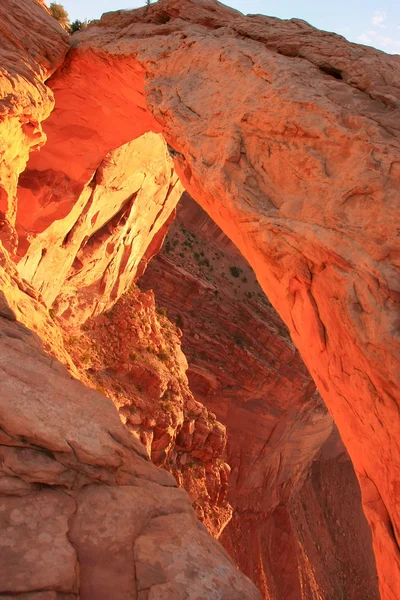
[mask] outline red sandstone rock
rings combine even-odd
[[[42,233],[60,214],[60,204],[68,216],[105,155],[150,130],[163,133],[175,156],[175,166],[185,187],[201,203],[252,264],[265,291],[282,316],[340,430],[360,480],[364,507],[372,528],[383,599],[396,600],[400,595],[399,522],[399,397],[398,275],[399,91],[399,58],[347,42],[340,36],[319,32],[300,20],[282,22],[263,16],[247,18],[210,0],[164,0],[147,9],[110,14],[74,38],[75,48],[51,82],[58,107],[47,122],[48,143],[30,164],[23,187],[31,192],[18,204],[17,229],[21,234],[21,249],[30,258],[23,227],[33,208],[36,216],[30,234]],[[9,141],[3,171],[2,212],[9,211],[6,228],[14,221],[15,203],[5,205],[5,194],[13,196],[16,178],[24,164],[38,122],[49,108],[32,111],[31,104],[22,113],[34,114],[26,140],[22,123],[3,119],[2,126]],[[40,51],[27,57],[40,66]],[[56,32],[56,46],[64,51],[64,42]],[[3,236],[9,244],[16,232],[10,230]],[[17,9],[41,8],[29,2]],[[47,274],[35,285],[46,286]],[[44,77],[55,67],[58,59],[52,62]],[[42,193],[49,184],[50,198]]]
[[[170,0],[141,11],[109,14],[76,38],[77,49],[70,56],[71,69],[83,69],[94,52],[93,66],[106,55],[108,63],[119,60],[131,68],[133,56],[147,73],[145,92],[149,108],[163,130],[163,135],[176,153],[175,166],[184,185],[235,243],[252,265],[266,293],[283,318],[339,428],[361,484],[364,508],[372,528],[382,596],[386,600],[400,598],[400,573],[398,491],[400,456],[399,406],[398,271],[398,190],[400,157],[398,115],[400,58],[350,43],[338,36],[321,32],[300,21],[281,21],[264,17],[245,17],[208,0],[194,3]],[[57,82],[61,103],[64,94],[60,77]],[[116,86],[115,102],[121,108],[121,97]],[[132,115],[133,101],[123,107]]]
[[[131,433],[141,440],[153,462],[158,466],[166,468],[188,492],[198,515],[212,534],[217,538],[231,517],[231,508],[227,500],[227,485],[225,473],[229,467],[224,463],[226,442],[226,428],[201,404],[195,401],[190,391],[186,375],[187,361],[181,350],[176,328],[165,315],[165,309],[156,311],[153,292],[144,293],[133,286],[129,292],[121,297],[111,310],[103,315],[88,320],[81,329],[73,329],[69,320],[61,320],[68,352],[79,371],[81,379],[109,397],[117,408],[121,419]]]
[[[167,472],[152,465],[142,445],[122,424],[112,403],[98,392],[88,389],[70,375],[65,367],[42,349],[39,339],[5,309],[7,302],[3,299],[0,320],[0,523],[3,534],[0,539],[1,570],[0,593],[5,598],[18,596],[30,600],[107,600],[112,596],[119,599],[139,600],[163,597],[196,600],[200,595],[228,600],[245,598],[258,599],[259,595],[252,584],[237,570],[219,544],[208,535],[196,518],[185,490],[177,489],[175,479]],[[22,306],[35,308],[43,320],[46,309],[27,295]],[[17,282],[13,280],[14,297],[22,297]],[[198,569],[189,567],[195,556]]]
[[[324,470],[327,459],[314,461],[331,430],[331,419],[315,394],[315,388],[280,319],[261,292],[250,267],[222,232],[196,203],[184,193],[177,210],[177,217],[170,229],[161,253],[151,261],[138,285],[144,289],[153,288],[160,305],[168,307],[168,314],[183,327],[182,347],[188,359],[191,391],[228,426],[228,462],[233,468],[227,492],[235,512],[220,539],[241,570],[253,580],[267,599],[311,597],[316,588],[323,598],[335,600],[344,589],[346,597],[355,599],[378,598],[378,593],[372,545],[362,510],[358,484],[342,445],[331,443],[330,470]],[[314,483],[308,475],[322,464],[322,476],[328,478],[332,472],[332,491],[327,491],[326,507],[315,498]],[[318,520],[305,539],[302,533],[303,524],[297,526],[297,504],[302,507],[299,497],[305,497],[308,502],[306,520],[312,522],[314,516],[324,511],[324,518]],[[344,516],[347,539],[333,533],[337,530],[336,518],[331,517],[331,511]],[[325,542],[321,561],[314,549]],[[346,486],[347,501],[344,507],[340,485]],[[354,571],[361,574],[355,582]],[[335,558],[345,555],[345,561]]]
[[[2,67],[2,76],[0,80],[0,134],[1,140],[0,159],[0,240],[9,248],[15,248],[17,241],[14,229],[17,209],[16,191],[19,174],[24,170],[30,151],[37,150],[45,143],[46,139],[42,132],[41,122],[48,117],[54,105],[52,91],[43,84],[61,63],[68,48],[68,37],[57,22],[34,0],[26,0],[22,3],[17,0],[3,0],[0,7],[0,60]]]

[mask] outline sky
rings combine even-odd
[[[341,34],[351,41],[375,47],[389,53],[400,54],[400,0],[336,0],[328,2],[321,0],[228,0],[223,3],[239,10],[245,14],[262,14],[287,19],[294,17],[304,19],[317,28]],[[55,0],[64,5],[69,14],[71,21],[78,19],[82,20],[99,18],[103,12],[128,8],[135,8],[145,5],[145,0]]]

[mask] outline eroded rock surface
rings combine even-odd
[[[49,84],[57,104],[44,129],[49,141],[30,161],[17,207],[14,200],[15,183],[31,146],[36,146],[38,122],[49,113],[48,92],[41,83],[58,64],[65,50],[65,37],[46,13],[36,22],[39,6],[34,0],[2,2],[3,13],[17,14],[18,44],[5,42],[8,73],[18,72],[9,53],[18,45],[23,60],[16,59],[27,79],[39,75],[22,100],[23,114],[28,114],[28,134],[24,134],[24,118],[2,118],[7,154],[3,159],[2,212],[6,214],[3,238],[11,250],[16,244],[16,230],[20,239],[19,256],[30,262],[29,244],[57,219],[69,216],[106,155],[150,131],[164,134],[181,181],[233,241],[254,268],[261,285],[291,331],[291,335],[334,418],[351,457],[361,485],[364,508],[372,529],[383,600],[396,600],[400,597],[399,508],[400,455],[399,384],[398,190],[400,174],[399,119],[400,58],[347,42],[342,37],[318,31],[300,20],[285,21],[259,16],[246,17],[211,0],[162,0],[150,8],[112,13],[74,37],[74,47]],[[65,256],[60,254],[57,263],[34,284],[42,289],[57,270],[63,271]],[[43,17],[50,40],[31,34]],[[43,55],[53,56],[57,54],[42,70]],[[36,98],[36,83],[46,99]],[[34,223],[25,222],[33,209]],[[23,277],[33,280],[31,271]]]
[[[19,272],[38,289],[48,305],[71,324],[77,325],[109,308],[133,282],[140,264],[174,208],[183,190],[175,172],[165,143],[158,134],[147,133],[107,154],[77,197],[75,187],[69,191],[66,175],[61,183],[56,177],[62,177],[47,169],[43,172],[28,170],[20,177],[20,206],[28,205],[25,214],[19,213],[20,249],[29,242],[29,252],[19,263]],[[41,153],[37,160],[44,160]],[[34,197],[39,190],[39,198]]]
[[[332,422],[298,353],[294,348],[286,328],[262,292],[252,270],[230,241],[193,200],[185,193],[178,206],[176,220],[171,226],[160,254],[153,258],[139,282],[140,287],[154,289],[158,303],[167,309],[169,317],[178,323],[183,331],[182,346],[188,359],[190,387],[197,399],[213,410],[228,429],[228,461],[232,468],[227,494],[235,512],[220,539],[238,565],[270,600],[313,598],[317,593],[326,600],[335,600],[342,596],[354,600],[375,599],[379,597],[371,538],[362,510],[358,482],[336,430],[332,433]],[[342,487],[346,489],[346,502],[344,507]],[[325,450],[321,459],[321,446],[332,450]],[[336,434],[336,443],[330,441]]]
[[[45,143],[46,138],[42,131],[41,122],[48,117],[54,106],[53,94],[44,82],[60,65],[69,47],[68,37],[56,21],[39,6],[35,0],[26,0],[22,3],[17,0],[8,0],[0,4],[0,59],[1,63],[0,96],[0,239],[7,248],[15,250],[17,242],[15,229],[17,208],[16,194],[19,175],[25,168],[30,152],[37,150]]]
[[[189,387],[186,372],[188,364],[180,346],[182,332],[168,320],[164,310],[156,310],[153,292],[144,293],[133,285],[128,293],[124,294],[111,310],[97,317],[90,318],[81,328],[71,328],[70,322],[64,319],[58,320],[63,329],[66,348],[78,370],[82,380],[110,398],[118,410],[121,419],[131,433],[140,439],[153,463],[170,471],[180,486],[187,490],[198,516],[212,534],[217,538],[230,519],[232,511],[227,499],[228,476],[231,468],[225,463],[226,429],[204,405],[194,399]]]
[[[204,207],[252,265],[265,292],[282,317],[339,428],[361,484],[364,509],[371,524],[383,598],[396,600],[400,595],[400,573],[398,491],[400,457],[399,412],[398,259],[399,111],[400,59],[317,30],[302,21],[282,21],[260,16],[247,18],[210,0],[195,2],[169,0],[140,11],[112,13],[75,38],[75,49],[69,56],[69,72],[92,68],[97,80],[108,64],[107,81],[116,64],[137,65],[146,72],[145,96],[150,110],[175,154],[175,167],[186,189]],[[108,93],[107,101],[132,114],[135,96],[122,97],[116,84],[114,100]],[[70,84],[60,72],[52,87],[62,103]],[[57,127],[55,116],[48,127]]]
[[[1,307],[0,327],[0,524],[3,534],[0,541],[1,566],[0,597],[6,598],[15,596],[38,600],[108,599],[151,600],[166,598],[196,599],[200,597],[225,599],[260,598],[254,586],[238,571],[220,545],[212,539],[197,519],[185,491],[176,487],[175,479],[167,472],[152,465],[143,446],[121,422],[111,401],[73,378],[63,364],[44,352],[39,337],[17,321],[4,300]],[[44,313],[44,307],[36,306],[38,313]]]

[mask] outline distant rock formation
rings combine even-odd
[[[189,363],[188,375],[191,389],[197,399],[214,412],[227,427],[228,441],[227,459],[232,469],[229,481],[228,496],[233,507],[233,518],[224,530],[221,540],[239,566],[270,600],[310,598],[315,590],[326,600],[335,600],[342,593],[347,600],[377,600],[379,596],[371,537],[362,509],[358,483],[343,445],[286,328],[262,292],[252,270],[230,241],[200,207],[185,192],[178,206],[176,221],[171,225],[162,250],[150,263],[138,284],[143,289],[153,289],[159,305],[166,308],[170,319],[179,324],[183,331],[182,346]],[[343,505],[344,488],[347,501]]]
[[[57,314],[78,323],[112,305],[140,272],[165,235],[165,225],[179,197],[181,183],[206,210],[252,265],[263,289],[283,319],[339,429],[359,479],[364,510],[371,526],[382,600],[397,600],[400,596],[400,553],[399,476],[400,454],[399,385],[399,215],[400,147],[399,142],[400,58],[351,43],[339,36],[319,31],[300,20],[283,21],[263,16],[245,16],[212,0],[164,0],[143,9],[110,13],[71,38],[72,47],[63,62],[69,38],[35,0],[5,0],[0,7],[1,57],[3,73],[0,83],[0,221],[0,240],[18,265],[20,286]],[[112,162],[124,154],[125,147],[142,143],[145,135],[160,135],[160,152],[137,171],[152,174],[127,190]],[[140,208],[140,224],[130,218],[135,202]],[[104,201],[105,186],[112,194],[111,205]],[[39,334],[52,338],[47,329]]]

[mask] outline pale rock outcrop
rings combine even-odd
[[[53,309],[72,325],[77,325],[109,308],[129,287],[136,276],[138,267],[157,233],[161,230],[180,197],[183,189],[176,175],[165,142],[158,134],[147,133],[109,153],[101,162],[78,197],[68,192],[68,184],[58,185],[54,179],[58,175],[47,171],[33,175],[28,169],[20,178],[20,201],[28,203],[29,210],[19,217],[19,225],[27,232],[33,232],[29,238],[29,252],[19,263],[19,272],[38,289],[48,305],[54,304]],[[41,195],[35,201],[45,207],[37,212],[31,208],[38,189]],[[23,240],[20,234],[20,249]]]
[[[42,131],[41,122],[48,117],[54,106],[53,94],[44,82],[60,65],[69,47],[68,37],[56,21],[49,15],[34,0],[22,2],[18,0],[8,0],[0,4],[0,61],[1,65],[0,88],[0,239],[6,247],[15,250],[17,239],[15,228],[17,205],[16,193],[19,174],[24,170],[30,152],[39,149],[45,142],[46,138]]]
[[[88,389],[75,379],[60,362],[44,352],[39,338],[17,320],[4,300],[1,306],[0,329],[0,524],[3,534],[0,540],[1,569],[0,594],[1,598],[18,597],[40,600],[107,600],[111,597],[133,600],[169,598],[198,600],[199,596],[229,600],[260,597],[253,585],[238,571],[220,545],[211,538],[195,516],[188,496],[169,473],[152,465],[143,446],[122,424],[112,403],[98,392]],[[37,312],[45,319],[44,308],[36,305]],[[22,295],[14,282],[16,297]],[[29,305],[31,298],[26,296],[24,304]]]

